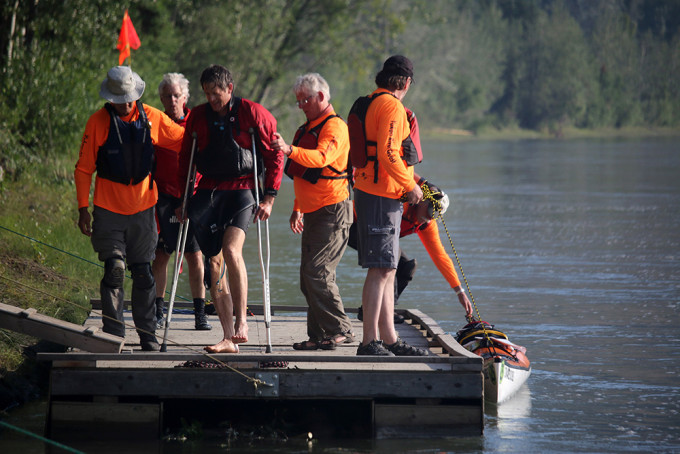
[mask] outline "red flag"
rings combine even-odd
[[[124,16],[118,41],[117,48],[120,52],[119,59],[119,65],[122,65],[126,58],[130,57],[131,54],[130,49],[137,49],[140,47],[141,43],[126,9]]]

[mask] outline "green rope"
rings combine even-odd
[[[90,264],[95,265],[101,268],[105,268],[102,264],[94,262],[59,248],[23,234],[10,229],[1,225],[0,224],[0,229],[4,230],[22,237],[29,240],[58,251],[80,260],[84,261]],[[192,301],[187,298],[178,294],[177,297],[186,301]],[[126,275],[127,278],[131,279],[131,275],[127,274]],[[169,294],[169,292],[167,291],[164,293]]]
[[[55,441],[49,439],[26,430],[16,426],[10,424],[0,420],[0,425],[36,439],[57,447],[69,452],[82,454],[86,454],[84,452],[70,447]]]
[[[2,229],[32,241],[51,248],[68,255],[91,264],[104,268],[104,266],[99,263],[94,262],[61,249],[41,241],[18,232],[12,230],[1,225],[0,224],[0,229]]]

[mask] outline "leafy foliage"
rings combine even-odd
[[[127,62],[148,84],[142,101],[160,108],[156,87],[164,72],[182,71],[192,83],[190,106],[203,102],[198,80],[204,67],[217,62],[230,68],[236,77],[236,94],[261,103],[273,112],[285,137],[304,119],[295,107],[291,87],[296,75],[311,71],[322,73],[330,82],[335,108],[345,114],[355,97],[374,89],[373,77],[386,57],[397,52],[411,57],[416,65],[415,84],[405,102],[417,112],[423,128],[445,127],[472,128],[488,125],[558,131],[564,124],[587,128],[635,126],[676,126],[680,123],[679,52],[680,4],[675,0],[626,1],[542,0],[525,1],[499,0],[255,0],[247,3],[237,0],[132,0],[127,7],[143,44]],[[0,164],[9,178],[31,163],[59,155],[74,158],[85,121],[102,103],[97,90],[108,69],[118,63],[116,43],[124,8],[117,0],[0,0],[0,105]]]

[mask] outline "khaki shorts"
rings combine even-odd
[[[364,268],[397,268],[399,259],[399,242],[401,219],[403,207],[401,202],[397,199],[393,199],[372,195],[359,190],[355,188],[355,208],[357,216],[358,264]]]

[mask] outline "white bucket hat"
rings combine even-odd
[[[135,101],[141,98],[145,88],[145,83],[138,74],[134,72],[127,66],[117,66],[112,68],[108,71],[107,76],[101,84],[100,95],[103,98],[115,104],[121,104]]]

